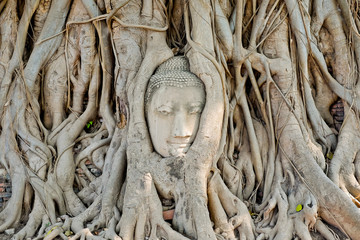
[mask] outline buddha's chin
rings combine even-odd
[[[169,147],[169,155],[172,157],[183,157],[188,151],[190,147],[190,144],[174,144],[170,146]]]

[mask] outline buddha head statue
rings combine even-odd
[[[150,79],[147,88],[145,96],[145,111],[150,135],[155,151],[163,157],[178,156],[182,156],[188,151],[196,136],[199,126],[201,114],[205,104],[205,90],[203,82],[194,74],[190,72],[189,62],[184,56],[176,56],[168,60],[159,66]]]

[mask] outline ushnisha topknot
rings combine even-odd
[[[204,85],[202,81],[194,74],[190,72],[190,66],[187,58],[183,56],[176,56],[169,59],[160,65],[158,67],[155,72],[150,79],[148,84],[147,89],[145,96],[145,105],[150,101],[151,97],[156,90],[160,88],[160,86],[171,86],[180,88],[187,87],[191,87],[196,86],[204,89]]]

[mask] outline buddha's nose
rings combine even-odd
[[[175,115],[173,124],[173,135],[174,137],[183,138],[191,137],[192,131],[191,133],[191,128],[190,123],[187,122],[187,117],[185,112],[181,111],[182,112],[179,112]]]

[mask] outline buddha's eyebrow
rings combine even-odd
[[[202,101],[196,101],[198,102],[194,102],[189,105],[192,107],[200,107],[204,105],[204,102]]]
[[[167,103],[163,104],[164,103],[161,104],[157,106],[156,105],[156,109],[165,108],[163,107],[168,108],[172,108],[171,104]]]

